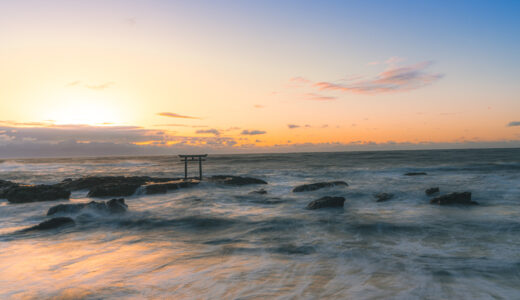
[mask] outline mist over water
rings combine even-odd
[[[266,180],[269,185],[232,187],[203,182],[197,186],[159,195],[136,194],[125,199],[130,209],[123,215],[90,214],[86,216],[75,216],[76,226],[38,232],[18,231],[43,221],[48,208],[67,201],[10,204],[4,199],[0,201],[0,298],[71,298],[100,299],[133,298],[262,299],[268,298],[340,299],[409,298],[446,299],[517,298],[520,292],[520,149],[487,149],[483,150],[450,150],[234,155],[210,155],[204,165],[204,175],[226,174],[255,177]],[[183,177],[184,167],[177,156],[135,157],[0,160],[0,179],[33,184],[50,183],[90,175],[140,175],[174,177]],[[469,190],[480,205],[468,207],[430,205],[424,189],[439,186],[442,194]],[[347,198],[343,209],[304,210],[307,203],[323,196],[342,196]],[[306,193],[291,193],[292,188],[299,184],[344,179],[350,186],[328,188]],[[87,191],[73,192],[70,203],[88,202]],[[381,192],[394,193],[395,198],[378,204],[373,195]],[[252,195],[248,193],[261,188],[267,190],[267,195]],[[427,172],[427,176],[402,176],[407,172]],[[199,165],[190,166],[190,175],[197,175]]]

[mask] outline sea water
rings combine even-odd
[[[224,174],[255,177],[267,181],[268,185],[226,186],[204,181],[196,187],[182,189],[159,195],[145,195],[139,192],[125,199],[130,209],[123,215],[93,215],[86,219],[76,218],[76,226],[43,231],[21,232],[21,230],[47,220],[46,213],[51,206],[70,201],[56,201],[20,204],[10,204],[4,199],[0,200],[0,299],[42,299],[49,298],[76,299],[164,298],[179,299],[443,299],[520,299],[520,149],[483,149],[479,150],[449,150],[276,154],[210,155],[203,165],[205,176]],[[34,159],[0,160],[0,179],[30,184],[49,184],[90,175],[140,175],[174,177],[183,177],[184,166],[177,156],[143,157]],[[477,206],[433,206],[424,191],[431,187],[439,187],[442,193],[470,191]],[[306,203],[323,196],[344,196],[346,200],[344,208],[305,210]],[[344,179],[350,186],[326,188],[311,192],[293,193],[291,189],[300,184]],[[70,203],[91,201],[86,190],[73,192]],[[392,193],[395,197],[386,202],[376,202],[374,195],[381,192]],[[403,176],[408,172],[427,172],[426,176]],[[198,163],[189,168],[190,175],[198,175]],[[248,194],[261,188],[267,191],[266,195]]]

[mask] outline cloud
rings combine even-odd
[[[182,115],[176,114],[178,113],[166,112],[159,112],[161,113],[157,113],[157,115],[166,117],[177,118],[194,119],[199,119],[201,118],[195,117]]]
[[[112,82],[106,82],[104,83],[92,85],[85,85],[88,89],[97,90],[102,90],[107,89],[114,85],[116,83]]]
[[[520,121],[513,121],[509,123],[508,122],[507,126],[510,127],[520,126]]]
[[[81,83],[81,81],[73,81],[68,83],[67,82],[66,87],[70,87],[80,85]]]
[[[4,158],[21,157],[60,157],[130,155],[158,155],[192,153],[260,153],[342,151],[383,150],[441,149],[458,148],[499,148],[520,147],[520,140],[477,141],[462,138],[456,141],[447,143],[436,143],[428,141],[402,142],[389,141],[378,143],[368,140],[364,140],[347,143],[334,142],[324,143],[288,143],[274,145],[266,144],[254,144],[262,142],[255,139],[255,143],[246,143],[250,137],[239,138],[216,136],[178,136],[170,131],[151,130],[136,126],[99,126],[77,125],[51,125],[47,127],[24,127],[4,126],[0,125],[0,157]],[[266,131],[252,130],[245,130],[246,134],[262,134]]]
[[[135,17],[129,17],[124,19],[125,24],[129,25],[130,26],[135,26],[137,21]]]
[[[300,125],[293,124],[289,124],[287,125],[289,129],[293,129],[301,127]]]
[[[220,136],[220,131],[216,129],[208,129],[206,130],[197,130],[196,133],[199,134],[212,134],[216,136]]]
[[[294,77],[289,80],[290,82],[294,83],[303,84],[310,83],[311,81],[303,77],[297,76],[299,77]]]
[[[259,135],[267,133],[265,132],[267,131],[255,130],[244,130],[240,133],[243,135]]]
[[[265,106],[263,105],[258,104],[254,105],[254,108],[265,108]]]
[[[423,62],[418,64],[402,67],[397,67],[389,69],[379,74],[375,77],[371,79],[358,81],[349,83],[318,82],[312,85],[321,91],[334,90],[359,94],[370,94],[387,93],[411,90],[426,86],[440,80],[443,76],[442,74],[426,72],[426,69],[433,63],[429,62]]]
[[[306,96],[308,100],[321,101],[332,101],[337,99],[337,97],[331,96],[326,96],[314,93],[307,93]]]

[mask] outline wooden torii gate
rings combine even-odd
[[[198,157],[199,167],[199,180],[202,180],[202,161],[205,161],[204,157],[207,157],[207,154],[202,154],[204,155],[180,155],[178,156],[184,159],[180,161],[183,161],[185,164],[185,177],[183,178],[187,179],[188,177],[188,161],[196,161]]]

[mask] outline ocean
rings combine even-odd
[[[75,217],[76,225],[48,230],[25,232],[21,230],[44,221],[49,207],[62,203],[90,202],[86,190],[73,192],[70,200],[12,204],[0,199],[0,299],[156,299],[507,299],[520,299],[520,149],[476,149],[468,150],[395,151],[364,152],[220,155],[209,155],[203,166],[205,176],[224,174],[255,177],[267,181],[268,185],[226,186],[203,180],[198,186],[156,195],[146,195],[139,191],[125,200],[129,210],[123,214],[94,214],[87,218]],[[68,178],[105,175],[180,177],[184,176],[184,165],[177,156],[153,157],[65,158],[0,160],[0,179],[29,184],[53,184]],[[430,204],[424,189],[438,186],[441,194],[469,191],[479,206],[442,206]],[[346,198],[344,207],[313,210],[304,209],[308,203],[323,196],[340,196]],[[347,181],[348,187],[339,186],[294,194],[291,189],[300,184],[336,180]],[[374,195],[382,192],[395,194],[393,199],[378,203]],[[192,176],[198,175],[198,164],[191,164],[189,171]],[[408,172],[426,172],[426,176],[403,176]],[[261,188],[268,192],[263,195],[249,193]]]

